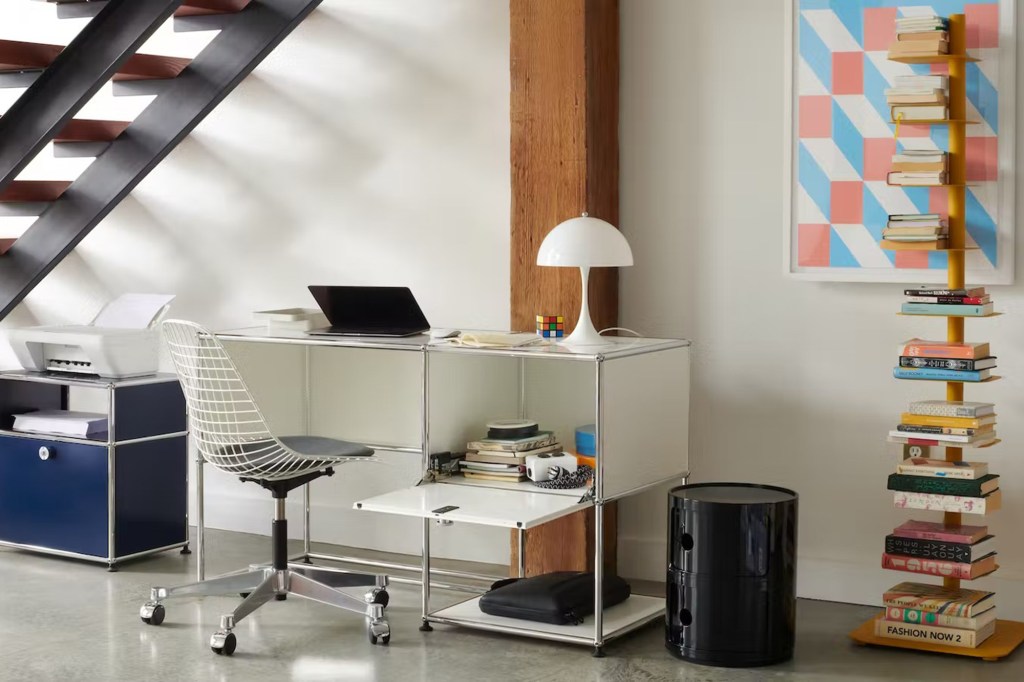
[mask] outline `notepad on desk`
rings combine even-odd
[[[458,336],[444,340],[445,343],[454,345],[478,348],[517,348],[542,342],[544,339],[531,332],[507,332],[485,331],[463,331]]]

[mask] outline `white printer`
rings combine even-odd
[[[106,378],[124,378],[155,374],[159,366],[159,331],[157,325],[164,315],[173,299],[174,295],[125,294],[107,304],[89,325],[43,326],[9,330],[8,337],[16,356],[25,369],[37,371],[50,371],[97,375]]]

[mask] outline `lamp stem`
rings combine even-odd
[[[606,343],[595,328],[591,320],[589,308],[589,267],[580,267],[582,284],[581,308],[578,321],[572,334],[563,341],[564,344],[585,346],[594,345],[601,345]]]

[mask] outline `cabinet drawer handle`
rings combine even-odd
[[[50,448],[45,446],[41,446],[38,451],[38,455],[41,460],[45,461],[50,459],[56,454]]]

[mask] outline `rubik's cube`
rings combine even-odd
[[[546,338],[560,338],[564,336],[564,316],[552,316],[536,315],[536,322],[537,334]]]

